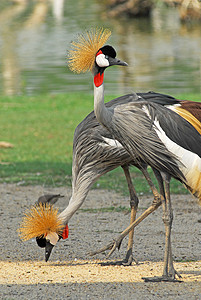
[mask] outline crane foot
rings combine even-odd
[[[126,256],[124,260],[122,261],[122,265],[127,266],[133,265],[132,264],[132,263],[134,260],[135,264],[139,264],[137,260],[133,257],[132,250],[133,249],[129,249],[126,254]]]
[[[119,251],[121,244],[124,237],[125,236],[120,235],[118,238],[109,243],[105,246],[95,251],[89,253],[90,256],[94,256],[95,255],[107,251],[105,250],[110,250],[110,251],[106,257],[109,258],[116,249],[118,248]],[[107,263],[105,264],[120,265],[128,266],[132,265],[133,260],[137,265],[138,263],[138,261],[133,257],[132,253],[132,249],[129,249],[126,254],[126,256],[124,260],[110,263]]]
[[[183,282],[183,281],[176,278],[177,275],[178,278],[182,278],[182,276],[177,272],[172,264],[169,267],[169,271],[161,276],[151,277],[143,277],[142,279],[146,281],[144,282],[163,282],[161,281],[170,282]]]
[[[125,259],[119,261],[105,262],[101,263],[102,266],[114,265],[125,266],[131,266],[133,261],[137,264],[138,264],[138,261],[134,258],[132,254],[132,250],[131,249],[128,251],[127,252]]]
[[[108,259],[115,250],[117,248],[119,249],[121,245],[122,239],[123,241],[124,235],[122,238],[121,234],[118,238],[109,243],[103,247],[95,251],[89,253],[90,256],[94,256],[94,255],[107,251],[105,250],[110,250],[110,251],[107,256]]]
[[[121,238],[121,234],[115,241],[114,239],[113,246],[109,248],[111,249],[107,256],[108,259],[113,253],[116,249],[117,247],[119,251],[123,238]]]

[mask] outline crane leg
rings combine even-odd
[[[132,182],[130,174],[128,165],[124,165],[126,166],[122,166],[127,182],[130,195],[130,205],[131,209],[130,220],[130,224],[131,224],[135,221],[136,217],[137,210],[139,202],[139,200],[136,192]],[[129,233],[129,237],[127,251],[126,256],[122,263],[124,265],[131,265],[133,260],[137,263],[138,263],[133,257],[133,245],[134,231],[134,227]]]
[[[122,168],[124,172],[127,181],[130,197],[130,205],[131,209],[130,220],[130,224],[131,224],[136,220],[136,216],[138,207],[139,201],[137,194],[132,182],[129,170],[129,166],[125,164]],[[133,249],[134,231],[134,227],[129,233],[129,237],[127,251],[125,259],[122,262],[123,265],[131,265],[133,260],[134,260],[137,265],[138,261],[133,257]],[[154,196],[154,200],[153,203],[157,203],[161,202],[160,195],[157,190],[153,183],[149,174],[146,166],[140,168],[143,174],[151,189]],[[159,179],[160,174],[156,173],[158,171],[155,170],[155,175],[158,181],[160,190],[161,192],[160,183],[161,183],[160,178]]]
[[[165,197],[162,201],[163,213],[163,220],[165,227],[165,244],[164,263],[163,272],[162,276],[150,277],[144,277],[145,282],[156,282],[165,281],[176,282],[181,281],[176,279],[176,274],[178,277],[182,277],[181,276],[174,268],[173,264],[173,260],[171,246],[171,231],[173,219],[173,212],[171,204],[170,193],[170,176],[166,175],[165,176],[165,181],[164,179],[165,189]]]
[[[152,191],[154,198],[153,202],[153,206],[158,206],[161,202],[161,198],[165,199],[164,198],[164,193],[165,195],[163,184],[163,180],[159,172],[155,169],[153,169],[156,178],[158,182],[160,193],[159,195],[158,191],[153,183],[149,174],[147,170],[147,166],[142,166],[144,167],[139,167],[142,172],[144,176]],[[127,182],[130,195],[130,202],[131,210],[130,225],[135,221],[136,217],[137,210],[139,202],[134,186],[133,186],[128,166],[122,166],[122,167],[124,171]],[[132,251],[133,245],[134,227],[129,233],[129,238],[127,252],[126,257],[123,263],[125,265],[131,265],[133,258]],[[136,258],[135,261],[137,263]]]

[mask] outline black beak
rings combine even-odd
[[[117,58],[113,58],[109,57],[109,62],[110,66],[116,65],[127,66],[129,65],[125,62],[123,61],[122,61]]]
[[[48,241],[46,241],[45,252],[45,261],[47,262],[50,256],[52,250],[54,246],[55,245],[53,245]]]

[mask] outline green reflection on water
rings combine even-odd
[[[151,19],[129,19],[121,18],[113,19],[107,17],[105,6],[102,2],[89,0],[55,0],[51,1],[23,1],[17,4],[13,4],[8,1],[1,1],[0,14],[0,79],[1,83],[0,94],[26,94],[31,95],[45,93],[60,93],[76,91],[91,92],[92,88],[91,78],[90,74],[75,75],[67,69],[66,53],[71,41],[77,33],[92,26],[102,26],[111,28],[113,34],[109,42],[117,49],[118,57],[124,60],[130,65],[126,68],[112,68],[108,70],[105,79],[107,93],[126,93],[132,91],[141,91],[154,90],[173,94],[181,92],[201,93],[201,24],[187,25],[181,24],[176,10],[168,9],[155,10]]]

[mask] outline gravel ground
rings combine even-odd
[[[177,195],[172,197],[174,212],[174,219],[172,233],[172,243],[176,269],[182,274],[183,283],[145,283],[141,278],[145,276],[152,276],[161,275],[163,264],[164,238],[164,228],[162,220],[162,209],[160,208],[140,224],[135,231],[135,240],[134,255],[140,264],[133,263],[130,267],[102,264],[102,262],[109,263],[123,259],[126,252],[127,237],[123,242],[120,251],[116,251],[107,261],[104,253],[91,258],[87,253],[101,247],[110,241],[122,231],[129,223],[129,214],[125,214],[125,211],[115,212],[88,212],[80,210],[74,215],[69,224],[69,240],[60,241],[54,249],[48,263],[44,263],[44,249],[39,248],[33,240],[22,242],[16,232],[24,212],[32,204],[44,193],[60,193],[66,196],[58,201],[56,205],[62,210],[67,204],[72,190],[64,188],[51,188],[47,189],[37,186],[24,186],[0,184],[1,196],[1,208],[0,212],[2,227],[0,234],[0,299],[110,299],[201,299],[201,228],[200,215],[201,209],[196,200],[190,195]],[[109,191],[91,190],[82,208],[102,208],[114,206],[129,206],[129,199]],[[152,197],[141,197],[138,215],[151,203]]]

